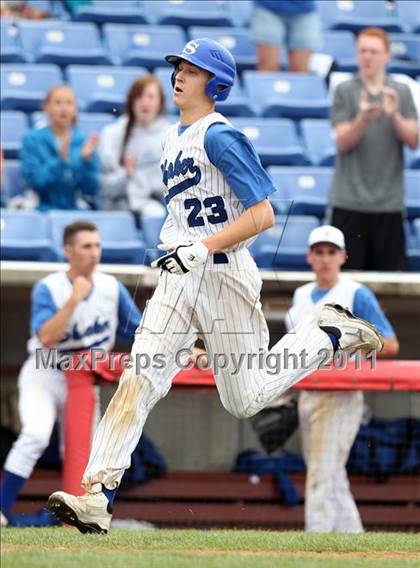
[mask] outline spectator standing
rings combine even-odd
[[[363,393],[359,391],[302,391],[298,400],[299,422],[304,456],[307,468],[305,504],[305,527],[307,531],[332,532],[362,532],[363,528],[357,508],[350,490],[346,469],[346,463],[361,422],[363,409]],[[367,287],[339,274],[346,259],[344,234],[338,229],[327,225],[314,229],[309,236],[307,259],[315,275],[315,281],[299,287],[294,293],[292,306],[287,315],[287,326],[291,331],[310,313],[317,315],[326,303],[338,303],[350,310],[356,317],[361,317],[375,325],[384,336],[384,348],[377,356],[388,357],[398,354],[399,345],[393,329],[382,311],[374,294]]]
[[[12,508],[23,486],[32,473],[34,466],[48,445],[57,418],[62,415],[66,397],[66,384],[64,373],[51,357],[50,365],[40,366],[36,353],[42,349],[45,361],[49,361],[49,355],[56,351],[58,355],[86,351],[91,348],[111,350],[117,336],[124,341],[132,341],[141,316],[128,291],[115,277],[95,270],[101,255],[100,238],[95,225],[88,222],[74,222],[66,227],[64,234],[64,249],[70,268],[49,275],[38,282],[33,288],[31,304],[31,326],[32,336],[28,344],[29,357],[23,365],[18,378],[21,433],[6,458],[0,492],[1,526],[29,524],[52,524],[46,511],[36,516],[18,517],[12,513]]]
[[[316,51],[321,46],[321,26],[319,16],[316,10],[315,0],[254,0],[254,9],[251,20],[251,37],[257,45],[258,63],[258,69],[262,71],[278,71],[280,67],[280,51],[283,46],[288,50],[288,67],[289,71],[304,73],[308,72],[311,52]]]
[[[170,124],[163,115],[165,104],[163,90],[158,80],[152,74],[140,78],[131,85],[126,102],[126,114],[118,119],[115,123],[106,126],[101,133],[98,150],[101,162],[101,187],[105,210],[130,210],[134,212],[138,220],[147,207],[151,207],[164,215],[166,210],[162,203],[162,175],[160,165],[163,137]]]
[[[331,192],[332,224],[344,231],[349,257],[345,268],[365,270],[405,270],[405,242],[403,224],[404,201],[403,162],[403,145],[416,149],[419,135],[416,110],[409,88],[386,75],[386,65],[390,56],[390,42],[386,33],[380,28],[366,28],[360,32],[357,42],[357,51],[359,74],[337,86],[331,113],[338,150],[335,175]]]
[[[97,144],[97,134],[92,134],[88,138],[76,127],[77,115],[77,107],[74,92],[66,85],[59,85],[52,88],[48,93],[44,102],[44,109],[48,116],[49,125],[43,128],[31,130],[24,136],[21,155],[22,174],[26,185],[36,193],[39,199],[39,210],[57,209],[72,210],[86,205],[80,198],[95,205],[95,196],[99,187],[99,162],[95,151]]]

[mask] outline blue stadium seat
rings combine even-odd
[[[327,95],[325,83],[320,77],[295,73],[278,73],[251,71],[245,71],[243,75],[244,85],[252,103],[258,106],[265,117],[286,117],[295,119],[306,118],[327,118],[330,104]]]
[[[147,24],[148,22],[144,12],[144,8],[142,3],[136,0],[118,0],[118,2],[111,2],[108,0],[98,0],[88,5],[81,5],[73,16],[73,20],[80,22],[92,22],[100,25],[106,23],[139,24]]]
[[[0,50],[0,59],[1,63],[21,63],[25,62],[25,58],[23,55],[20,43],[19,30],[13,21],[7,20],[0,20],[0,35],[1,39]]]
[[[404,173],[405,186],[406,190],[405,201],[408,219],[413,219],[420,216],[420,172],[412,170],[405,170]]]
[[[157,247],[160,242],[160,232],[167,215],[161,216],[142,214],[142,231],[146,249],[146,252],[144,264],[150,265],[151,262],[163,254]]]
[[[196,25],[217,26],[228,26],[232,25],[229,13],[225,4],[218,3],[213,0],[178,0],[175,2],[172,0],[144,0],[145,10],[146,15],[151,22],[160,24],[171,25],[179,25],[185,27]]]
[[[340,71],[354,73],[357,69],[357,61],[355,55],[355,42],[354,35],[348,31],[324,31],[322,35],[322,47],[317,51],[330,55],[334,60],[336,69]]]
[[[263,166],[276,165],[304,165],[308,163],[303,146],[299,141],[293,121],[289,119],[233,118],[232,122],[236,127],[242,130],[251,141],[259,155]]]
[[[80,110],[94,112],[107,112],[118,114],[122,111],[126,99],[127,93],[132,83],[142,75],[146,73],[146,69],[138,68],[133,69],[109,66],[69,66],[67,69],[67,75],[70,85],[75,91]]]
[[[5,158],[17,158],[21,147],[22,138],[28,129],[28,121],[25,113],[18,111],[1,111],[1,118],[2,140],[1,144]]]
[[[420,33],[420,6],[417,1],[409,0],[396,0],[396,11],[398,16],[401,20],[404,27],[404,31],[415,33]]]
[[[328,166],[334,165],[335,161],[336,149],[333,128],[330,121],[326,119],[303,119],[300,124],[302,135],[307,152],[307,156],[313,165]]]
[[[256,114],[255,110],[248,97],[245,95],[238,78],[237,78],[232,88],[227,100],[220,102],[216,102],[215,109],[216,111],[221,113],[228,117],[254,117]]]
[[[19,26],[24,53],[28,60],[39,63],[53,63],[63,66],[73,64],[106,64],[110,62],[106,52],[102,45],[97,27],[89,23],[74,23],[48,20],[43,22],[25,21],[19,21]]]
[[[388,73],[404,73],[412,77],[414,77],[420,73],[420,38],[418,34],[390,34],[391,44],[391,53],[393,58],[388,65]]]
[[[63,82],[62,74],[59,67],[55,65],[41,65],[5,64],[1,66],[1,102],[2,110],[22,110],[28,112],[40,109],[47,91],[53,86]]]
[[[414,169],[420,169],[420,148],[419,146],[416,150],[412,150],[406,146],[404,148],[405,165],[407,168]]]
[[[22,195],[25,189],[25,185],[21,173],[21,165],[19,160],[10,160],[6,159],[3,163],[3,171],[1,189],[1,195],[6,204],[9,199],[18,195]]]
[[[101,237],[102,249],[102,262],[107,263],[124,263],[143,264],[145,256],[145,247],[143,242],[139,239],[132,214],[129,212],[104,212],[82,211],[49,211],[47,215],[51,224],[51,230],[53,245],[55,251],[59,259],[63,259],[62,237],[64,229],[66,225],[77,220],[89,220],[97,225]]]
[[[2,260],[22,260],[51,261],[55,260],[55,256],[49,234],[47,219],[43,214],[36,212],[26,212],[2,210],[1,215],[1,256]]]
[[[404,226],[406,241],[406,254],[408,263],[408,267],[410,271],[420,271],[420,218],[418,218],[413,220],[412,225],[407,221],[404,222]]]
[[[119,64],[135,66],[142,66],[152,69],[166,64],[164,57],[170,53],[177,53],[181,51],[186,42],[186,37],[184,31],[179,26],[136,26],[117,24],[104,24],[104,35],[112,60],[115,64]]]
[[[284,201],[288,208],[286,214],[299,215],[311,215],[322,219],[324,218],[334,171],[333,168],[322,168],[310,167],[306,168],[284,167],[272,167],[268,170],[278,191],[279,195]],[[276,194],[271,197],[275,198]]]
[[[391,15],[384,0],[369,1],[363,0],[318,0],[317,4],[324,27],[328,29],[341,30],[348,30],[354,32],[359,32],[362,28],[374,26],[380,27],[390,32],[396,32],[403,31],[402,23],[395,15]]]
[[[247,69],[255,69],[257,64],[257,58],[256,45],[250,40],[248,29],[232,28],[215,28],[198,26],[194,26],[189,29],[189,35],[190,39],[206,37],[215,40],[219,42],[231,51],[235,59],[237,67],[240,72]]]
[[[257,264],[261,268],[269,269],[292,270],[307,270],[309,267],[306,261],[307,243],[308,237],[310,232],[319,225],[319,221],[316,217],[302,216],[277,216],[275,226],[259,235],[256,240],[251,246],[251,252]]]

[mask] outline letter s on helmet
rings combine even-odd
[[[187,43],[180,54],[168,55],[164,59],[176,67],[171,79],[173,86],[175,81],[175,71],[182,59],[196,66],[209,72],[213,75],[208,82],[206,88],[206,92],[209,97],[216,101],[223,101],[227,99],[234,81],[236,73],[236,66],[235,61],[231,53],[220,43],[214,40],[205,38],[192,40]],[[221,85],[222,89],[218,89]]]

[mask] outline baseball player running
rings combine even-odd
[[[361,532],[363,528],[358,510],[350,490],[346,469],[348,457],[361,423],[363,408],[363,393],[359,391],[330,391],[326,392],[302,391],[298,400],[299,421],[303,450],[307,468],[305,499],[305,527],[307,531],[328,532]],[[384,337],[384,348],[379,356],[388,357],[398,354],[399,346],[394,330],[383,313],[374,294],[366,287],[339,273],[346,259],[344,234],[337,228],[328,225],[315,228],[309,236],[307,258],[315,275],[315,281],[296,288],[286,322],[289,329],[298,325],[309,313],[320,314],[325,303],[336,302],[350,309],[355,314],[375,324]]]
[[[274,215],[267,197],[275,190],[249,140],[214,109],[215,102],[227,99],[235,78],[236,66],[231,53],[215,40],[198,39],[187,42],[181,54],[167,56],[166,60],[174,66],[172,78],[174,102],[180,110],[180,122],[170,128],[164,141],[161,165],[168,216],[161,233],[162,247],[167,253],[155,263],[161,270],[158,286],[145,311],[132,348],[132,361],[154,360],[163,355],[166,365],[133,365],[122,374],[118,388],[96,431],[88,465],[82,483],[87,493],[80,498],[60,491],[50,495],[48,506],[59,518],[85,532],[107,532],[111,521],[113,501],[122,476],[140,436],[147,416],[157,401],[168,393],[174,376],[179,372],[179,353],[192,347],[199,335],[204,341],[222,403],[229,412],[239,418],[251,417],[316,368],[325,352],[332,358],[335,349],[372,351],[382,349],[381,335],[369,324],[355,317],[340,307],[325,306],[318,318],[308,317],[294,334],[288,334],[268,352],[269,336],[260,301],[261,277],[247,247],[259,233],[273,225]],[[265,360],[267,355],[280,357],[286,351],[305,355],[305,362],[296,369],[270,373]]]
[[[52,273],[36,283],[32,291],[31,308],[31,326],[32,336],[28,343],[29,356],[22,367],[18,378],[19,394],[19,414],[22,426],[20,434],[6,458],[0,490],[1,498],[1,526],[21,524],[48,524],[47,515],[40,514],[36,519],[30,516],[19,518],[12,514],[12,507],[26,481],[30,476],[36,463],[48,445],[55,422],[63,412],[67,392],[64,372],[59,368],[64,356],[93,349],[109,351],[114,344],[116,336],[128,342],[133,338],[141,314],[125,287],[114,276],[95,271],[101,252],[100,238],[96,225],[85,221],[76,221],[65,228],[63,237],[65,254],[69,262],[69,269]]]

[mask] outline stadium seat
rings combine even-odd
[[[357,33],[363,28],[375,26],[380,27],[389,32],[396,32],[403,31],[402,22],[387,9],[387,3],[382,0],[373,1],[359,0],[318,0],[317,4],[320,15],[325,28],[336,30],[348,30]]]
[[[303,138],[309,160],[313,165],[328,166],[334,165],[335,162],[336,148],[334,137],[334,132],[330,121],[326,119],[303,119],[300,123]]]
[[[150,265],[151,262],[163,254],[157,247],[160,242],[160,232],[167,215],[152,215],[142,214],[142,230],[146,251],[144,264]]]
[[[420,148],[419,146],[416,150],[412,150],[406,146],[404,148],[405,165],[407,168],[414,169],[420,169]]]
[[[248,97],[245,95],[238,79],[237,78],[226,101],[216,102],[215,109],[216,111],[221,113],[228,117],[254,117],[256,114],[255,110]]]
[[[408,267],[410,271],[420,271],[420,218],[418,218],[413,220],[412,225],[407,221],[404,222],[404,226],[406,241],[406,254],[408,263]]]
[[[25,188],[24,182],[21,173],[21,165],[19,160],[10,160],[6,159],[3,163],[3,170],[1,188],[1,195],[6,205],[9,199],[18,195],[22,195]]]
[[[420,172],[412,170],[405,170],[404,173],[405,186],[406,190],[405,201],[408,219],[412,219],[420,217]]]
[[[1,66],[1,102],[2,110],[22,110],[28,112],[40,109],[42,103],[48,90],[53,86],[63,82],[62,74],[59,67],[55,65],[41,65],[5,64]]]
[[[276,216],[276,222],[275,226],[260,234],[250,248],[253,256],[257,264],[260,268],[270,269],[293,270],[307,270],[309,267],[306,261],[307,243],[308,237],[310,232],[319,225],[319,221],[316,217],[302,216]]]
[[[269,172],[274,184],[288,209],[285,213],[295,215],[311,215],[322,219],[324,218],[334,171],[333,168],[322,168],[310,167],[306,168],[286,167],[270,167]]]
[[[181,51],[186,42],[186,37],[184,31],[179,26],[136,26],[117,24],[105,24],[103,28],[104,30],[104,35],[109,51],[113,63],[118,64],[136,66],[143,66],[149,69],[153,69],[158,66],[164,66],[166,63],[164,57],[170,53],[177,53]]]
[[[145,12],[149,20],[154,23],[168,25],[179,25],[185,27],[197,25],[216,26],[228,26],[232,25],[229,13],[225,4],[218,3],[213,0],[165,0],[144,0]]]
[[[417,1],[409,0],[396,0],[395,4],[395,8],[398,16],[402,22],[404,27],[404,31],[418,34],[420,31],[420,6]]]
[[[81,5],[77,10],[73,16],[73,20],[80,22],[90,22],[101,25],[107,23],[138,24],[147,24],[148,21],[144,13],[143,4],[136,0],[118,0],[118,2],[111,2],[108,0],[98,0],[88,5]]]
[[[0,35],[1,39],[0,50],[0,59],[1,63],[24,63],[25,61],[21,48],[18,28],[13,21],[7,20],[1,20],[0,25]]]
[[[17,158],[21,147],[22,139],[28,128],[28,121],[25,113],[18,111],[1,111],[1,132],[2,138],[1,145],[5,158]]]
[[[51,230],[53,245],[56,254],[59,259],[63,259],[62,239],[64,228],[66,225],[77,220],[89,220],[97,225],[101,237],[102,251],[102,262],[107,263],[124,263],[143,264],[145,255],[145,247],[143,242],[139,239],[132,214],[129,212],[104,212],[82,211],[49,211],[47,215],[51,224]]]
[[[143,68],[129,69],[129,68],[106,66],[69,66],[67,69],[67,75],[70,85],[75,91],[80,110],[94,112],[107,112],[118,114],[122,111],[126,99],[127,93],[133,81],[137,79],[147,71]]]
[[[317,51],[330,55],[333,59],[337,70],[350,72],[352,73],[357,70],[357,63],[355,55],[355,42],[354,35],[348,31],[324,31],[322,35],[322,47]]]
[[[51,261],[55,260],[55,255],[49,237],[48,225],[46,217],[42,214],[37,212],[26,212],[2,210],[1,215],[1,256],[2,260],[22,260]]]
[[[110,62],[106,52],[102,45],[98,30],[94,24],[86,23],[74,23],[58,21],[49,21],[37,22],[20,20],[19,26],[24,53],[28,60],[37,63],[53,63],[63,66],[74,64],[106,65]]]
[[[412,77],[416,77],[420,72],[420,38],[418,34],[390,34],[392,59],[389,63],[388,68],[388,73],[404,73]]]
[[[264,117],[286,117],[295,119],[306,118],[328,118],[329,104],[325,83],[320,77],[295,73],[278,73],[251,71],[244,71],[243,76],[244,85],[252,103],[259,107]]]
[[[233,118],[232,122],[237,128],[241,129],[252,142],[261,159],[263,166],[276,165],[304,165],[308,163],[303,146],[299,141],[293,121],[288,119]]]
[[[232,28],[214,28],[208,27],[194,26],[189,29],[189,39],[204,37],[209,38],[219,42],[231,51],[235,59],[239,73],[247,69],[255,69],[257,65],[257,58],[256,45],[250,40],[248,29]]]

